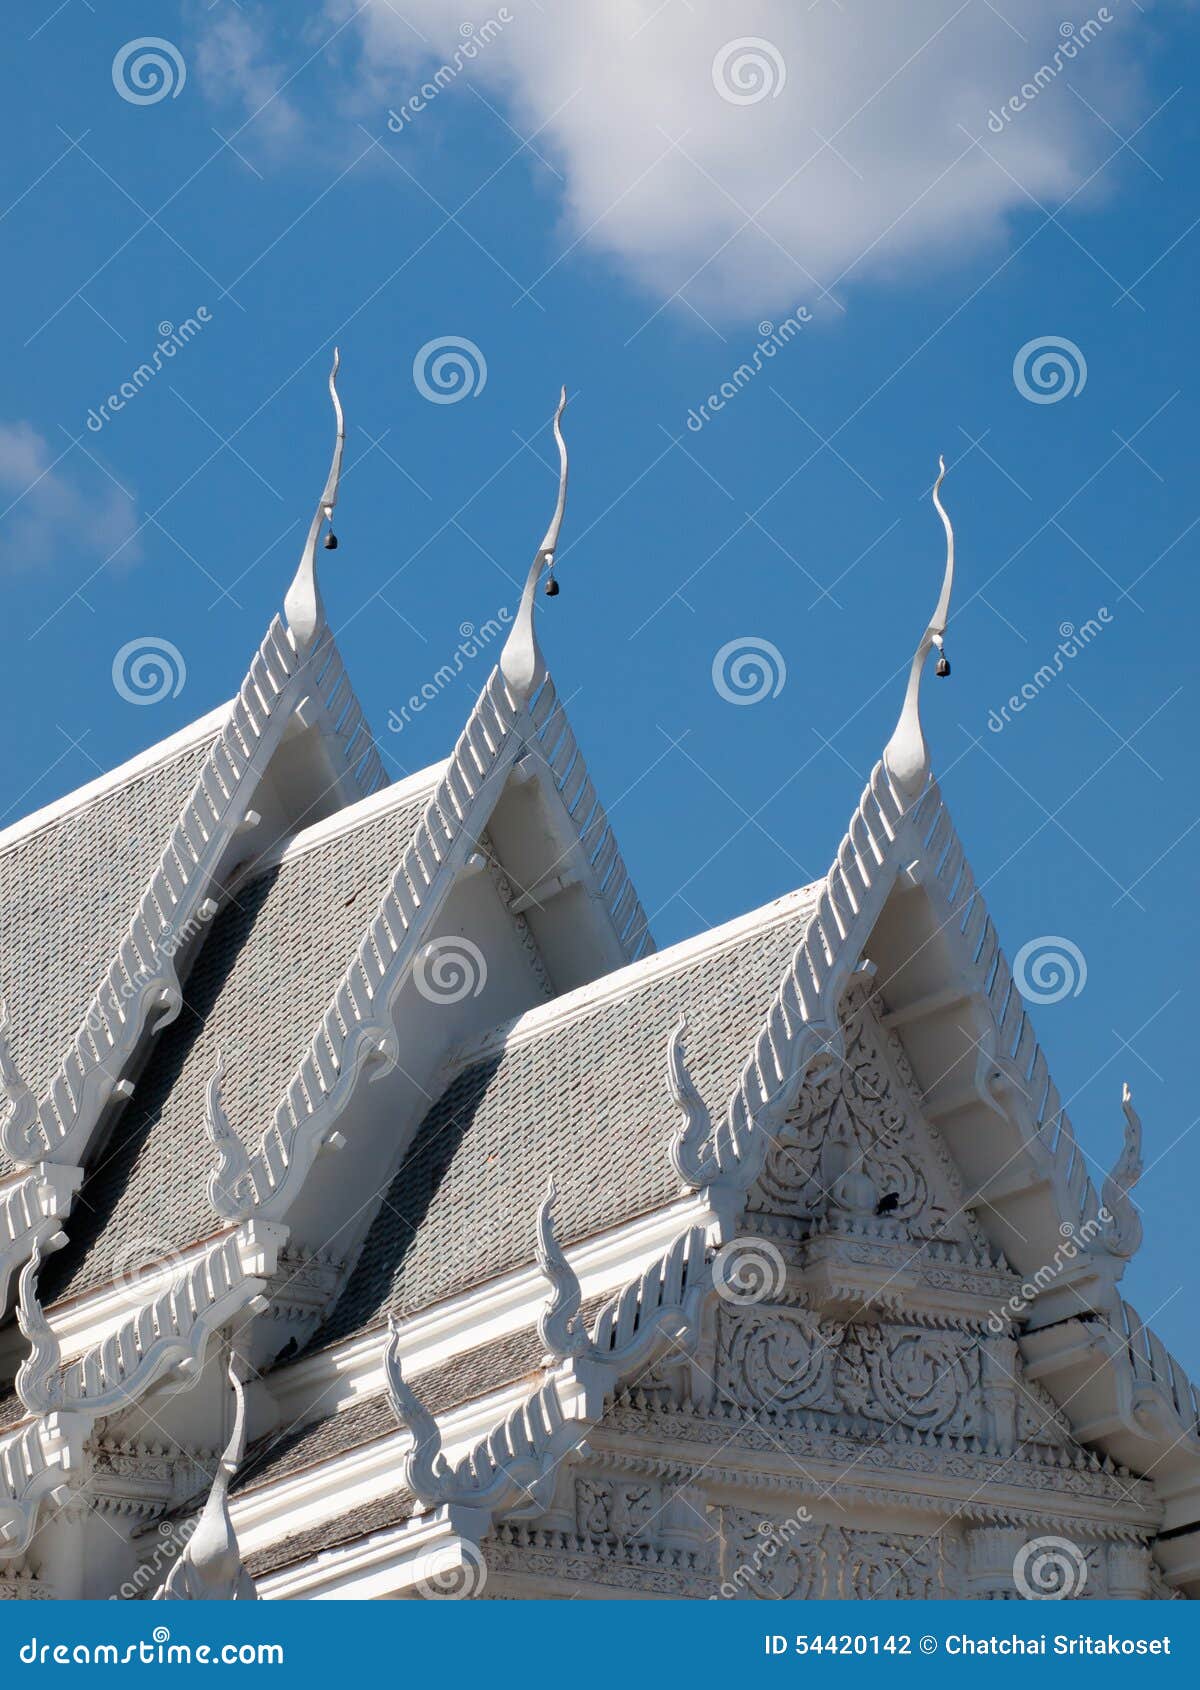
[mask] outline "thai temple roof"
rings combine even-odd
[[[965,1421],[955,1451],[990,1487],[995,1530],[1032,1518],[1048,1484],[1078,1531],[1152,1547],[1157,1594],[1200,1587],[1200,1443],[1195,1388],[1118,1289],[1140,1237],[1141,1124],[1126,1092],[1123,1158],[1108,1174],[1093,1166],[1065,1112],[934,775],[920,710],[927,657],[945,674],[955,545],[938,478],[933,497],[948,544],[941,591],[915,654],[897,728],[844,827],[831,827],[828,875],[715,929],[656,952],[646,915],[540,649],[536,593],[551,590],[568,486],[562,398],[553,422],[561,459],[557,502],[500,657],[444,761],[391,785],[330,629],[318,585],[318,542],[332,531],[345,433],[333,362],[334,455],[293,583],[235,698],[125,765],[0,832],[4,1010],[0,1041],[0,1574],[40,1592],[71,1486],[121,1518],[126,1572],[145,1551],[139,1533],[177,1519],[196,1527],[161,1590],[170,1597],[403,1593],[418,1549],[510,1564],[538,1518],[561,1521],[563,1473],[621,1413],[695,1415],[706,1372],[693,1358],[712,1342],[728,1251],[749,1239],[784,1272],[791,1318],[848,1330],[863,1313],[1009,1346],[1008,1434]],[[836,1114],[873,1113],[884,1138],[856,1162],[830,1150]],[[778,1417],[772,1436],[863,1437],[852,1393],[826,1424]],[[697,1553],[671,1542],[669,1595],[699,1580]],[[1042,1273],[1065,1237],[1079,1241],[1068,1270]],[[731,1396],[715,1412],[721,1438],[733,1437]]]

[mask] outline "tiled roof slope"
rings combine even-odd
[[[665,1084],[665,1050],[670,1029],[685,1010],[689,1019],[688,1061],[694,1081],[714,1112],[724,1106],[785,966],[804,931],[819,889],[813,887],[778,901],[755,915],[618,971],[523,1018],[508,1036],[469,1054],[423,1123],[377,1216],[347,1285],[311,1348],[325,1347],[378,1325],[392,1312],[401,1318],[532,1261],[536,1210],[552,1173],[559,1183],[558,1232],[563,1243],[583,1238],[674,1200],[679,1186],[665,1152],[678,1118]]]
[[[246,1569],[253,1578],[260,1578],[269,1573],[306,1560],[317,1554],[357,1541],[379,1531],[403,1524],[421,1510],[412,1493],[398,1490],[373,1502],[268,1546],[246,1558]]]
[[[186,1003],[178,1020],[164,1032],[103,1156],[83,1186],[66,1249],[46,1263],[41,1278],[44,1302],[82,1293],[222,1230],[206,1199],[207,1176],[216,1159],[205,1130],[205,1090],[220,1050],[226,1067],[223,1099],[230,1122],[249,1147],[257,1143],[371,913],[377,906],[429,796],[424,786],[377,803],[355,827],[340,827],[240,887],[214,920],[185,986]]]
[[[290,1475],[396,1433],[398,1424],[386,1392],[338,1408],[306,1423],[287,1426],[262,1443],[240,1473],[233,1490],[239,1493],[279,1482]],[[535,1327],[527,1327],[465,1352],[417,1376],[422,1403],[434,1414],[440,1414],[494,1391],[511,1382],[540,1372],[546,1349]],[[608,1298],[600,1296],[585,1301],[580,1312],[585,1324],[590,1324]]]
[[[190,792],[220,723],[212,722],[211,730],[154,764],[77,805],[56,804],[43,826],[15,826],[0,836],[0,984],[11,1010],[10,1038],[16,1066],[37,1096],[44,1091],[64,1050],[86,1014],[105,959],[117,952],[139,899],[160,858],[164,842]],[[14,1171],[0,1150],[0,1178]]]

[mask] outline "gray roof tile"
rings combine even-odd
[[[76,1295],[162,1259],[223,1229],[208,1204],[205,1184],[215,1159],[204,1126],[205,1090],[220,1048],[225,1064],[224,1103],[232,1125],[247,1145],[255,1145],[268,1122],[414,830],[428,795],[422,791],[293,856],[241,887],[214,920],[185,986],[186,1004],[178,1020],[162,1033],[105,1152],[89,1174],[67,1229],[72,1242],[43,1266],[41,1281],[45,1302]]]
[[[403,1523],[421,1510],[412,1493],[397,1491],[266,1547],[247,1557],[244,1564],[251,1577],[256,1578],[306,1560],[321,1552],[354,1542],[371,1534]]]
[[[40,1096],[88,1009],[93,994],[117,950],[212,742],[207,737],[37,829],[0,844],[0,926],[2,985],[9,1002],[13,1056],[26,1082]],[[0,1178],[12,1171],[12,1165],[0,1151]]]
[[[289,1475],[396,1432],[398,1426],[385,1393],[328,1414],[304,1425],[290,1427],[260,1444],[238,1478],[235,1489],[241,1491],[275,1483]],[[438,1415],[540,1369],[544,1350],[535,1327],[530,1327],[462,1353],[444,1364],[415,1377],[413,1382],[424,1405]],[[605,1299],[596,1298],[583,1305],[583,1318],[590,1323]]]
[[[670,967],[670,951],[598,983],[609,990],[628,971],[628,990],[593,1002],[490,1055],[466,1061],[429,1112],[376,1217],[345,1289],[311,1348],[326,1347],[379,1324],[390,1312],[402,1318],[533,1260],[535,1214],[552,1173],[559,1185],[558,1227],[563,1242],[578,1240],[672,1201],[679,1191],[665,1151],[678,1116],[665,1087],[665,1048],[669,1031],[683,1010],[689,1015],[688,1060],[694,1080],[714,1113],[724,1106],[816,898],[781,900],[778,912],[731,941],[717,932],[705,951],[683,946],[677,967]]]

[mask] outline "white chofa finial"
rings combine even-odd
[[[336,379],[340,363],[340,351],[335,347],[329,381],[329,388],[336,420],[336,435],[331,464],[325,487],[312,522],[297,571],[284,601],[286,619],[298,651],[303,655],[311,646],[325,619],[317,577],[316,560],[317,543],[323,521],[332,524],[332,514],[337,498],[345,438],[344,417],[336,385]],[[327,550],[336,548],[337,541],[331,526],[325,542]]]
[[[568,455],[560,424],[567,400],[565,385],[561,391],[552,426],[558,447],[560,466],[557,502],[548,528],[529,571],[515,622],[500,656],[500,669],[511,691],[520,702],[527,702],[545,671],[537,641],[534,612],[536,589],[543,570],[548,572],[547,593],[553,596],[558,589],[552,573],[565,507],[568,476]]]
[[[933,503],[941,518],[946,533],[947,551],[943,583],[935,611],[914,655],[903,708],[895,730],[884,752],[884,760],[893,780],[905,796],[915,797],[929,775],[929,756],[920,719],[920,689],[925,660],[935,646],[939,652],[938,673],[947,676],[951,670],[943,651],[943,638],[947,624],[954,572],[954,537],[952,525],[938,495],[945,473],[944,459],[939,456],[939,472],[932,491]]]

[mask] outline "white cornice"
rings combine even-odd
[[[479,1564],[475,1537],[479,1529],[469,1510],[452,1509],[402,1523],[269,1574],[257,1581],[259,1595],[265,1599],[370,1599],[393,1598],[408,1590],[430,1564],[443,1568],[452,1563],[456,1552],[471,1566]]]

